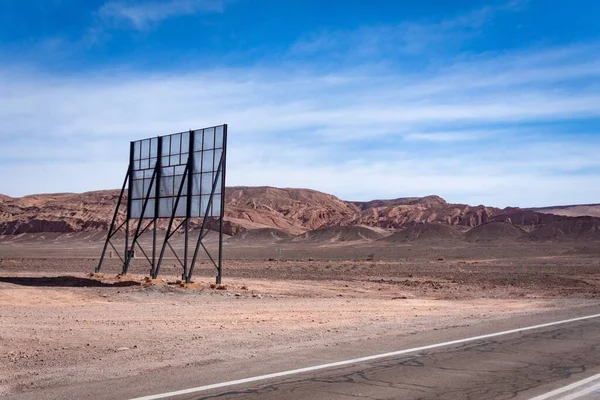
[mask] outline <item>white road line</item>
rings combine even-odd
[[[535,397],[529,400],[545,400],[562,394],[568,392],[595,381],[600,379],[600,374],[598,374],[593,376],[574,383],[555,390],[539,396]],[[585,394],[590,393],[600,388],[600,384],[591,386],[591,388],[587,388],[579,392],[573,394],[579,396]],[[565,399],[565,397],[560,397],[560,399]],[[575,399],[578,397],[569,397]],[[591,389],[588,391],[586,390]]]
[[[574,400],[579,399],[586,395],[590,393],[595,392],[599,389],[600,389],[600,384],[599,384],[594,385],[594,386],[582,389],[568,396],[562,397],[561,396],[561,400]]]
[[[407,349],[363,357],[296,369],[252,377],[180,390],[135,398],[130,400],[154,400],[195,393],[265,380],[321,370],[360,363],[370,361],[412,353],[486,339],[538,329],[590,319],[599,318],[600,314],[595,314],[566,320],[558,321],[483,335]]]

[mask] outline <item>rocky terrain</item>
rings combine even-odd
[[[119,192],[102,191],[79,194],[50,194],[12,198],[0,195],[0,292],[2,315],[0,350],[0,396],[13,394],[25,398],[53,398],[46,394],[57,389],[55,398],[80,398],[60,393],[63,388],[84,385],[94,399],[116,382],[149,381],[189,368],[196,375],[219,371],[244,371],[247,363],[269,365],[276,371],[281,360],[297,360],[298,353],[311,360],[327,355],[333,361],[341,354],[371,346],[373,353],[387,351],[388,345],[435,331],[444,336],[453,331],[526,316],[528,320],[541,312],[555,319],[556,313],[585,306],[597,306],[600,295],[600,218],[549,214],[532,210],[451,204],[436,196],[348,203],[330,195],[310,190],[238,187],[227,190],[226,229],[230,235],[224,246],[224,286],[214,285],[214,266],[206,259],[198,260],[192,285],[181,285],[181,268],[172,257],[168,258],[158,280],[145,279],[149,267],[142,257],[133,259],[128,276],[120,276],[120,259],[109,257],[100,275],[89,275],[97,265]],[[208,248],[217,247],[216,233],[205,238]],[[173,247],[182,252],[182,235],[174,235]],[[150,237],[139,238],[147,246]]]
[[[325,241],[378,240],[389,234],[410,229],[401,235],[388,238],[390,242],[419,239],[429,237],[462,237],[463,232],[476,227],[487,227],[466,236],[468,241],[484,241],[496,238],[527,236],[539,240],[554,240],[564,236],[593,238],[600,237],[600,205],[566,206],[543,209],[494,208],[481,205],[452,204],[437,196],[416,197],[364,202],[344,201],[332,195],[307,189],[260,187],[230,187],[226,193],[225,233],[232,236],[259,229],[257,237],[266,234],[269,240],[297,238],[292,240]],[[68,193],[32,195],[16,199],[0,194],[0,234],[9,235],[46,232],[62,233],[108,231],[119,193],[116,189],[78,194]],[[457,228],[450,231],[439,228],[440,224]],[[120,218],[124,216],[125,207],[121,207]],[[192,230],[200,221],[192,221]],[[379,229],[373,232],[367,227]]]
[[[157,281],[145,280],[147,269],[141,259],[134,260],[129,277],[117,277],[118,259],[111,259],[102,276],[90,277],[101,250],[101,242],[77,242],[82,233],[61,234],[61,240],[44,243],[56,234],[29,234],[41,240],[0,244],[4,259],[0,264],[0,308],[2,312],[0,336],[0,395],[45,399],[82,398],[60,392],[64,388],[84,385],[89,398],[98,398],[111,386],[127,387],[133,382],[149,382],[187,370],[196,376],[206,376],[213,371],[247,371],[249,364],[267,365],[271,371],[281,370],[277,363],[288,359],[297,367],[314,365],[315,359],[339,360],[341,352],[357,356],[395,350],[408,340],[435,331],[448,338],[456,327],[475,328],[458,337],[474,336],[482,324],[493,324],[495,331],[504,329],[494,325],[519,317],[526,317],[528,325],[560,319],[556,315],[564,310],[597,305],[600,294],[599,247],[566,242],[505,242],[495,245],[453,241],[464,234],[459,228],[428,222],[395,234],[408,243],[390,244],[380,241],[317,245],[306,235],[307,240],[285,243],[282,259],[274,259],[274,246],[262,243],[254,246],[227,244],[225,287],[216,288],[213,269],[205,262],[197,266],[194,284],[184,288],[178,281],[181,271],[173,262],[165,265]],[[280,231],[262,230],[246,234],[246,239],[279,239]],[[318,230],[327,238],[355,231],[356,227]],[[437,231],[449,233],[452,240],[433,240]],[[4,235],[0,240],[21,239],[18,235]],[[509,223],[491,223],[484,231],[499,224],[510,229]]]

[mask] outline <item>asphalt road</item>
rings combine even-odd
[[[471,342],[455,346],[346,367],[302,376],[206,393],[180,397],[184,399],[317,399],[345,400],[356,399],[508,399],[529,398],[548,391],[545,386],[571,377],[591,375],[600,372],[600,318],[588,320],[518,334]],[[600,393],[591,392],[585,398],[600,398]]]
[[[407,399],[528,399],[558,390],[558,394],[542,399],[600,399],[600,318],[593,318],[569,323],[450,345],[369,361],[239,385],[231,385],[215,390],[210,390],[174,397],[178,399]],[[401,336],[365,344],[363,348],[350,347],[310,354],[287,355],[272,362],[259,363],[251,361],[239,364],[163,370],[140,377],[53,388],[7,397],[17,399],[42,398],[48,399],[63,398],[124,399],[165,393],[205,385],[339,360],[380,353],[376,350],[408,349],[534,325],[600,313],[600,306],[516,318],[428,333],[412,338]],[[586,384],[581,396],[567,392],[560,392],[560,388],[595,375],[599,376]]]

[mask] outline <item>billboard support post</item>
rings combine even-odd
[[[225,145],[223,149],[221,164],[221,175],[222,173],[221,190],[222,195],[221,198],[221,203],[220,207],[222,213],[225,206],[225,195],[226,187],[225,189],[226,171],[226,154],[227,150]],[[216,283],[221,285],[222,277],[223,248],[223,236],[222,233],[219,237],[218,263],[217,272]],[[220,227],[218,231],[223,232],[224,226],[224,219],[222,214],[219,220]],[[225,125],[223,134],[225,144],[227,141],[227,125]]]
[[[119,196],[117,203],[109,229],[107,236],[102,252],[99,263],[95,269],[95,273],[99,273],[102,265],[102,262],[105,256],[107,248],[110,244],[113,248],[114,247],[111,242],[112,237],[119,231],[122,226],[120,226],[115,229],[116,222],[118,217],[119,211],[125,190],[126,189],[129,176],[129,166],[128,171],[125,177]]]

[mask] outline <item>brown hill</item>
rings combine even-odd
[[[59,233],[100,230],[108,230],[118,195],[118,191],[110,190],[74,194],[70,193],[48,194],[26,196],[21,198],[10,198],[0,203],[0,234],[12,234],[46,232],[55,232]]]
[[[298,242],[304,242],[323,243],[327,242],[332,243],[341,242],[362,241],[367,240],[369,241],[381,239],[388,235],[385,231],[380,229],[363,226],[333,226],[310,231],[295,237],[291,241]]]
[[[526,210],[515,209],[503,214],[495,216],[491,221],[498,222],[504,222],[522,227],[526,229],[529,228],[534,228],[541,225],[546,224],[565,219],[565,217],[551,214],[542,213],[531,210]]]
[[[230,187],[226,193],[225,234],[234,235],[250,230],[270,228],[296,235],[321,228],[336,226],[366,226],[380,228],[390,231],[402,230],[425,223],[432,223],[471,228],[490,222],[508,222],[525,228],[530,231],[539,226],[570,218],[542,213],[531,210],[509,209],[502,210],[492,207],[451,204],[437,196],[429,196],[421,198],[403,198],[392,200],[376,200],[369,202],[345,202],[334,196],[309,189],[281,189],[270,187]],[[108,229],[119,193],[116,189],[78,194],[66,193],[33,195],[20,198],[0,197],[0,234],[12,234],[46,232],[64,233],[104,231]],[[193,230],[198,227],[199,220],[192,220],[190,225]],[[165,228],[167,221],[161,220],[159,227]],[[119,216],[124,219],[124,206]]]
[[[409,226],[421,224],[425,222],[432,223],[440,223],[448,225],[455,225],[469,227],[477,226],[492,220],[494,216],[502,214],[502,210],[493,207],[477,206],[474,207],[460,204],[449,204],[444,201],[443,203],[437,202],[427,203],[417,202],[413,204],[405,205],[397,205],[368,208],[363,210],[358,214],[342,220],[340,225],[358,225],[375,226],[391,230],[399,230]]]
[[[525,231],[508,222],[490,222],[477,227],[473,228],[466,233],[465,237],[468,241],[475,242],[500,241],[513,241],[525,235]]]
[[[415,241],[454,241],[463,239],[463,233],[455,227],[439,223],[424,223],[422,224],[414,225],[402,231],[398,232],[381,240],[390,243],[399,243]]]
[[[298,234],[327,225],[337,224],[341,220],[350,217],[360,211],[357,207],[341,200],[334,196],[313,190],[288,188],[282,189],[267,187],[235,187],[227,189],[226,200],[226,219],[239,226],[241,230],[266,227],[271,227],[283,230],[292,234]]]
[[[260,228],[258,229],[254,229],[243,232],[241,232],[234,236],[228,239],[228,242],[243,243],[251,244],[274,243],[286,239],[290,239],[294,236],[284,231],[272,228]]]
[[[590,216],[600,218],[600,204],[589,204],[585,205],[577,205],[557,206],[551,207],[537,208],[531,209],[541,213],[550,214],[573,217],[584,216]]]
[[[435,195],[429,195],[431,196],[419,197],[414,197],[400,198],[388,200],[374,200],[366,202],[355,202],[357,201],[350,202],[358,207],[362,210],[373,208],[386,207],[401,205],[446,205],[446,201],[440,197]]]
[[[235,187],[227,189],[226,196],[225,234],[232,235],[251,229],[270,228],[280,229],[291,234],[299,234],[340,220],[358,212],[358,208],[327,194],[305,189],[281,189],[266,187]],[[13,234],[43,232],[72,232],[102,230],[108,230],[119,194],[118,190],[108,190],[78,194],[68,193],[35,195],[18,198],[9,198],[0,204],[0,234]],[[191,221],[192,228],[198,227],[198,221]],[[125,214],[123,206],[121,217]],[[164,227],[165,223],[161,222],[160,226]]]
[[[600,240],[600,219],[591,217],[586,217],[566,218],[545,224],[539,227],[529,234],[528,238],[532,240],[543,241],[560,241],[585,240]]]

